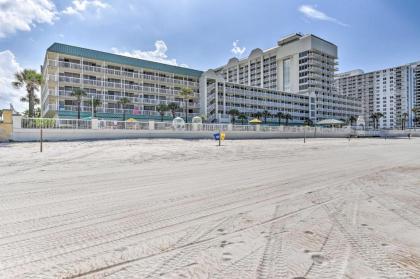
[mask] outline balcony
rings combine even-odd
[[[75,69],[77,70],[95,73],[99,73],[116,76],[129,78],[163,82],[171,84],[175,84],[184,86],[188,86],[194,88],[198,87],[198,82],[196,82],[167,77],[162,77],[153,75],[149,75],[136,72],[132,72],[120,70],[105,68],[107,67],[95,66],[83,65],[79,63],[75,63],[53,60],[48,60],[48,66],[65,68],[70,69]]]
[[[117,102],[123,98],[129,99],[131,103],[137,104],[154,105],[164,104],[175,103],[180,107],[182,107],[184,103],[182,101],[168,100],[162,100],[153,98],[135,97],[120,95],[112,95],[100,93],[89,93],[89,92],[85,94],[87,95],[82,97],[82,100],[87,101],[91,100],[93,98],[98,99],[109,102]],[[72,99],[76,99],[72,95],[72,91],[66,90],[49,90],[49,94],[56,96],[68,97]],[[193,109],[199,108],[199,104],[197,103],[190,104],[189,103],[189,107]]]
[[[57,82],[61,82],[73,84],[77,84],[78,87],[81,84],[99,87],[118,89],[137,91],[148,93],[153,93],[171,95],[175,96],[179,95],[180,91],[178,90],[166,88],[150,87],[141,85],[129,84],[120,83],[100,80],[84,79],[66,76],[48,75],[47,80]],[[199,94],[194,92],[192,95],[193,98],[198,98]]]

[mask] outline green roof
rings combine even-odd
[[[165,72],[168,72],[180,75],[200,77],[202,73],[202,71],[176,66],[161,63],[145,60],[124,56],[110,53],[68,45],[59,43],[53,43],[46,51],[53,52],[92,59],[105,61],[118,64],[122,64],[136,67]]]

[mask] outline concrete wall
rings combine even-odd
[[[88,129],[43,129],[43,139],[47,141],[85,140],[112,139],[154,138],[166,138],[189,139],[212,139],[215,131],[182,131],[160,130],[120,130],[102,129],[98,130]],[[304,134],[303,132],[267,132],[245,131],[225,131],[226,139],[263,139],[286,138],[302,138],[306,135],[307,138],[343,138],[348,137],[351,132],[338,132],[320,133],[308,132]],[[12,140],[15,141],[38,141],[40,138],[40,129],[25,129],[19,128],[14,130]]]
[[[85,129],[43,129],[43,138],[47,141],[93,140],[118,139],[153,138],[165,138],[188,139],[212,139],[215,132],[211,131],[193,131],[137,130],[115,130],[103,129],[99,130]],[[301,132],[267,132],[245,131],[226,131],[226,140],[254,139],[296,138],[302,138],[305,136],[308,138],[346,138],[350,135],[364,137],[407,137],[409,132],[412,136],[420,137],[420,131],[388,131],[384,131],[365,133],[366,132],[357,133],[349,131],[337,132],[319,133],[309,132],[305,133]],[[11,139],[14,141],[39,141],[40,137],[40,129],[20,129],[13,130],[13,135]]]
[[[0,142],[3,141],[7,141],[11,139],[12,138],[13,126],[13,120],[12,111],[10,110],[3,110],[1,119],[3,120],[1,121],[0,122]]]
[[[205,124],[206,126],[193,125],[189,127],[189,131],[181,130],[172,130],[170,125],[167,130],[160,130],[156,129],[154,121],[149,121],[148,126],[141,130],[119,129],[106,128],[100,129],[98,125],[98,121],[94,119],[92,122],[92,129],[77,129],[43,128],[43,139],[47,141],[89,140],[122,139],[147,138],[166,138],[189,139],[213,139],[213,135],[219,129],[223,129],[227,140],[248,139],[300,138],[345,138],[350,136],[371,137],[407,137],[409,133],[413,136],[420,136],[420,130],[406,130],[402,131],[398,130],[382,131],[357,131],[350,128],[337,129],[306,127],[305,130],[301,127],[291,127],[282,126],[278,127],[262,126],[233,126],[232,124],[222,125]],[[40,141],[40,128],[22,128],[22,120],[21,116],[13,116],[13,122],[8,122],[8,130],[12,134],[5,140],[21,141]],[[248,132],[247,128],[252,128]]]

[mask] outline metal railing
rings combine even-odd
[[[55,118],[22,118],[21,127],[25,129],[36,129],[40,128],[49,129],[108,129],[131,130],[170,130],[193,131],[207,131],[211,132],[216,131],[253,132],[273,132],[296,133],[302,133],[325,134],[351,132],[351,129],[347,128],[329,128],[315,127],[293,126],[280,126],[258,125],[243,125],[221,124],[204,123],[200,124],[190,123],[186,123],[180,126],[176,126],[171,122],[147,121],[129,121],[107,120],[99,120],[95,119],[91,120],[63,119]],[[367,132],[367,134],[376,134],[380,131],[375,131],[375,133],[371,133]]]
[[[59,66],[64,68],[68,68],[80,70],[83,68],[84,72],[85,71],[96,73],[104,73],[110,75],[120,76],[133,78],[138,79],[151,80],[164,82],[169,83],[173,83],[188,86],[197,87],[199,83],[195,81],[191,81],[169,77],[164,77],[157,75],[142,74],[142,73],[126,71],[122,70],[112,69],[105,67],[99,66],[84,65],[80,63],[67,62],[63,61],[52,60],[48,60],[48,65],[55,67]]]
[[[52,129],[92,129],[91,121],[89,120],[66,119],[47,118],[22,118],[21,128],[28,128],[33,129],[37,128]]]
[[[98,120],[98,129],[113,129],[134,130],[149,130],[149,122],[134,122],[124,121],[104,120]]]

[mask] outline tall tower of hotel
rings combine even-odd
[[[328,118],[332,115],[328,113],[334,109],[332,105],[334,76],[337,56],[337,45],[311,34],[305,35],[296,33],[280,39],[275,47],[269,49],[264,51],[258,48],[254,49],[247,58],[243,59],[232,58],[226,65],[215,69],[215,72],[221,75],[228,82],[277,90],[285,92],[298,93],[307,95],[311,97],[310,116],[313,120]]]

